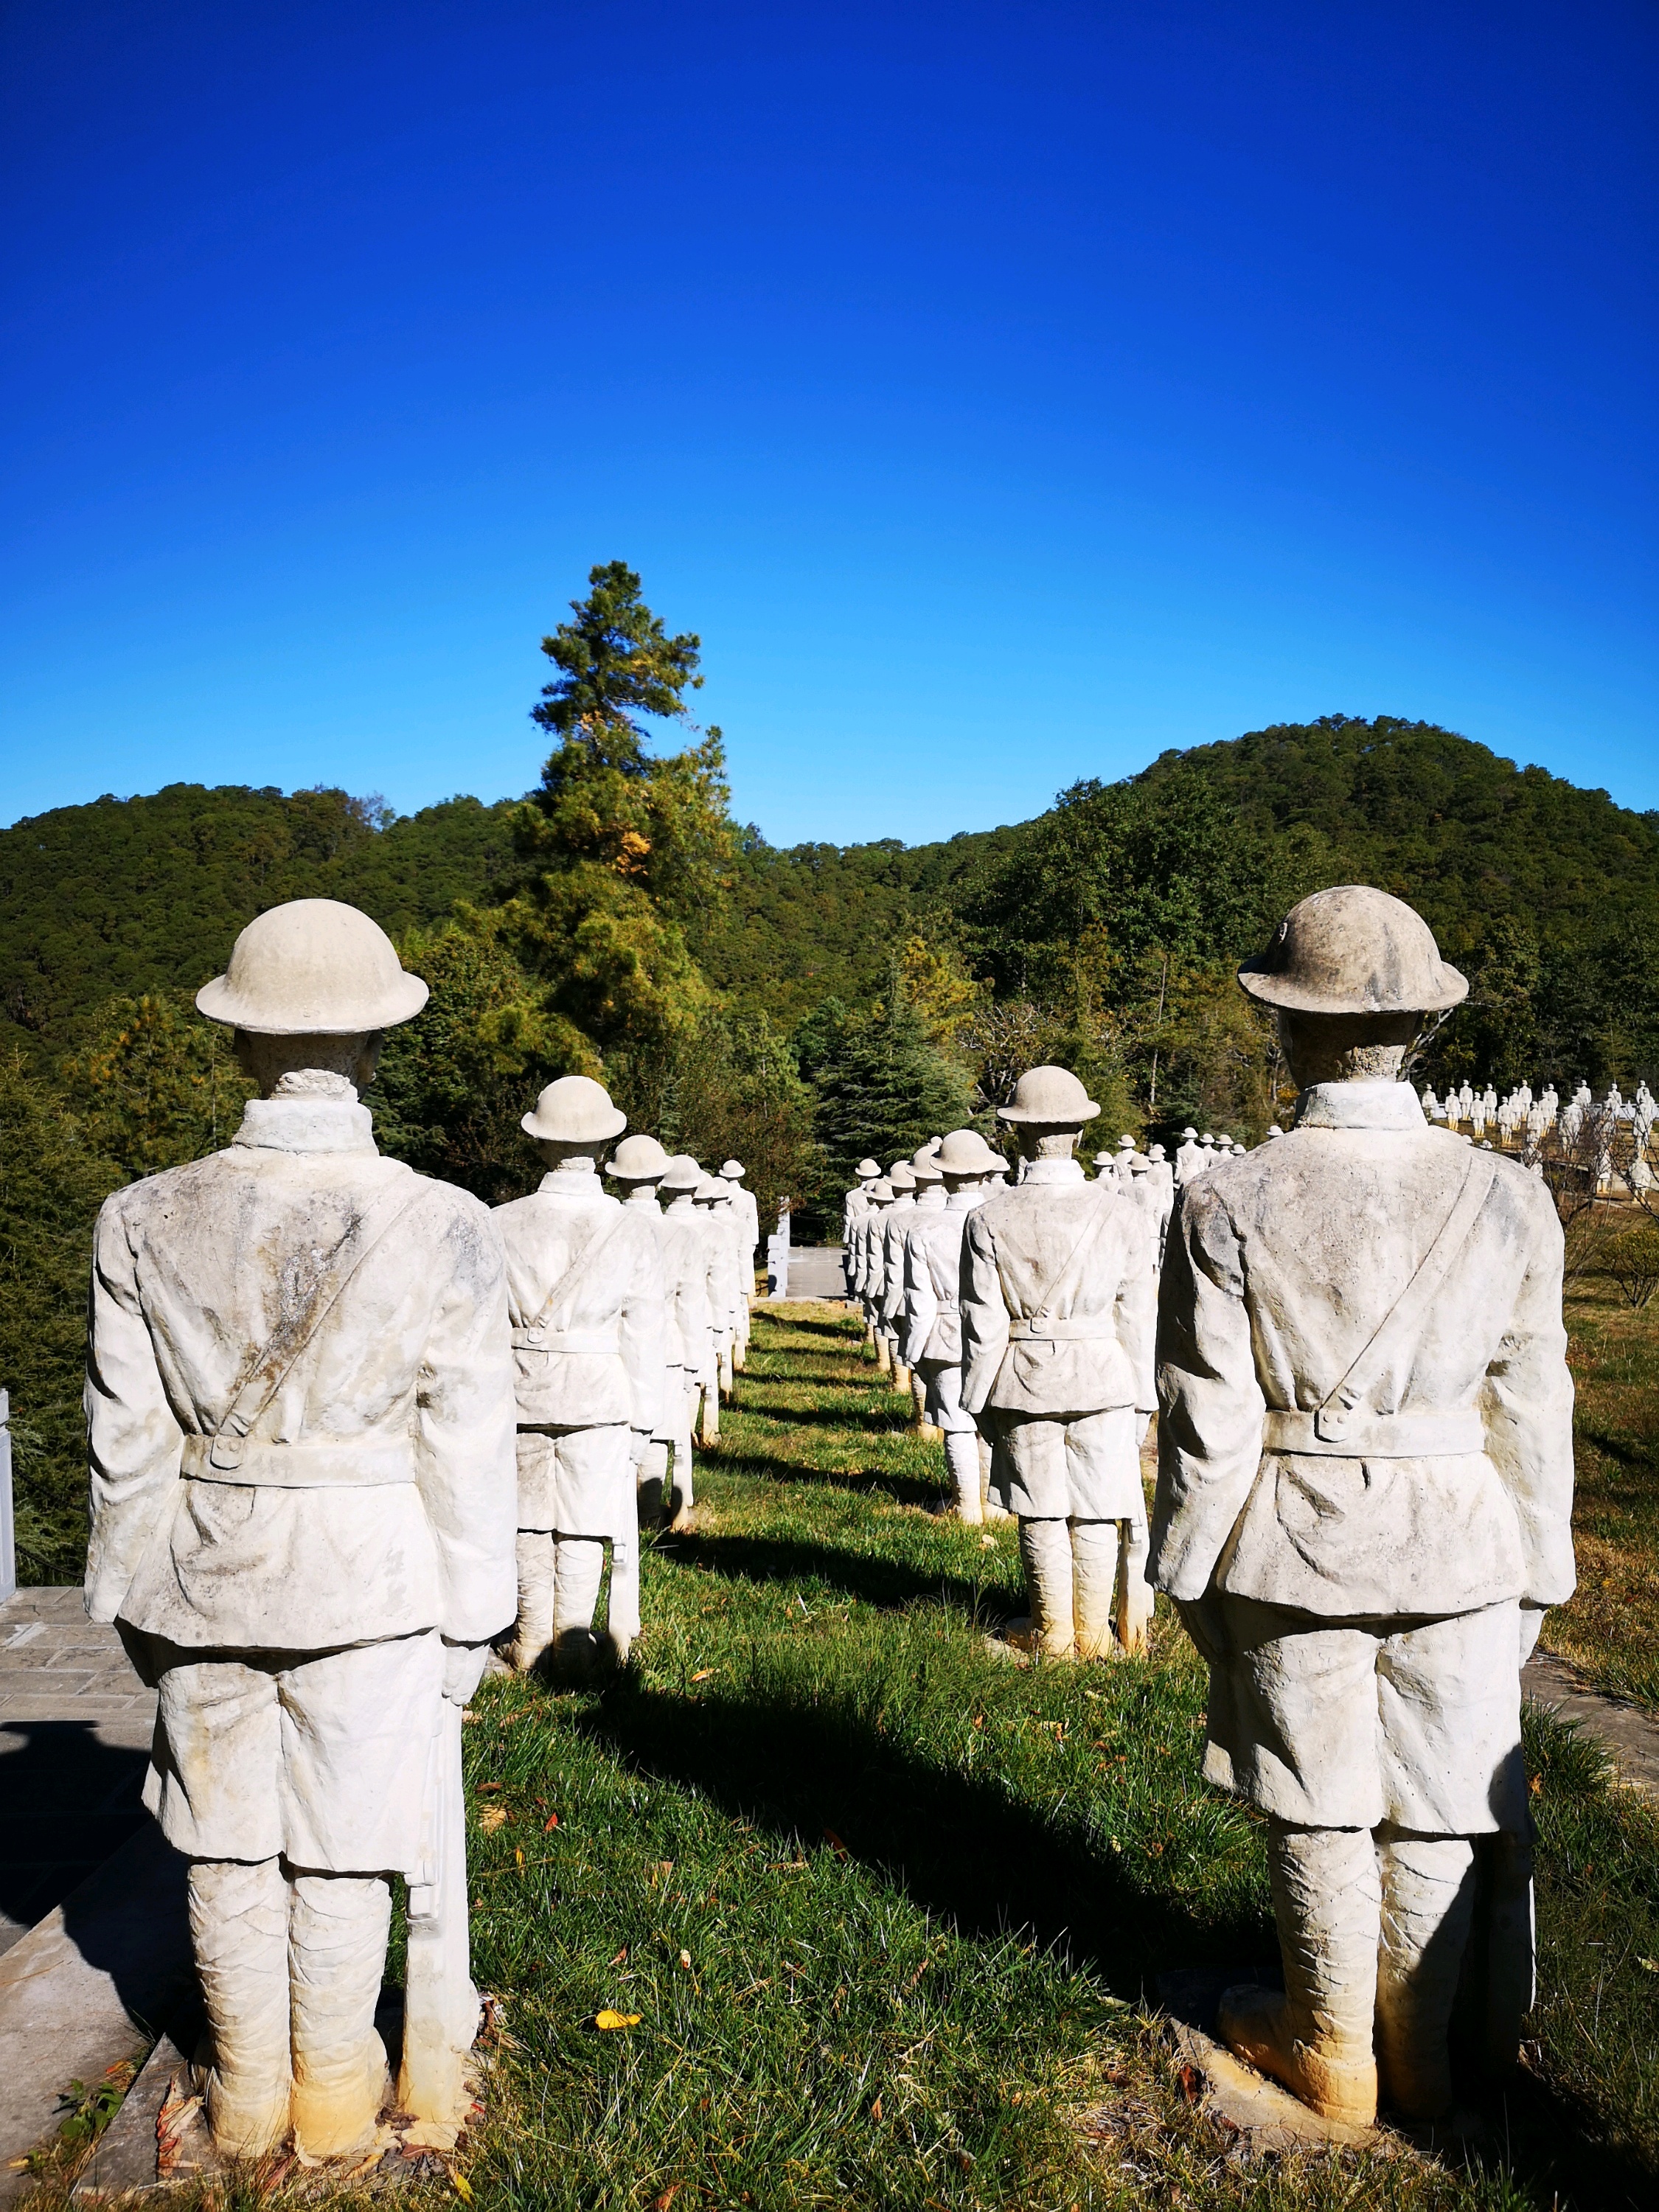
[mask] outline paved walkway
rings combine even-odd
[[[113,1628],[87,1621],[80,1587],[22,1589],[0,1604],[0,1954],[5,1952],[137,1831],[145,1819],[140,1801],[156,1701],[135,1676]]]

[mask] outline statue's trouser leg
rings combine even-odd
[[[1131,1520],[1123,1524],[1124,1538],[1121,1558],[1117,1619],[1118,1638],[1125,1653],[1142,1656],[1148,1650],[1154,1610],[1154,1594],[1145,1575],[1149,1550],[1148,1529],[1144,1521]]]
[[[519,1594],[518,1614],[511,1655],[512,1663],[522,1672],[535,1667],[553,1638],[555,1577],[554,1539],[546,1530],[519,1529],[515,1546]]]
[[[1383,1827],[1376,1834],[1382,1899],[1376,2006],[1376,2048],[1382,2091],[1391,2105],[1407,2118],[1430,2120],[1443,2116],[1453,2102],[1447,2033],[1475,1901],[1474,1847],[1468,1838],[1414,1838]]]
[[[692,1440],[693,1422],[690,1402],[683,1395],[676,1397],[676,1403],[685,1407],[684,1417],[676,1423],[672,1442],[672,1495],[673,1521],[678,1523],[689,1513],[695,1502]]]
[[[1322,2115],[1364,2126],[1376,2118],[1376,2071],[1373,2049],[1382,1896],[1376,1847],[1370,1830],[1301,1828],[1270,1817],[1267,1840],[1269,1872],[1284,1970],[1285,1993],[1249,1987],[1226,1993],[1218,2020],[1223,2038],[1236,2052],[1281,2081]]]
[[[983,1518],[979,1439],[973,1431],[947,1431],[944,1442],[947,1468],[953,1484],[957,1514],[963,1522],[977,1525]]]
[[[555,1577],[551,1630],[553,1644],[558,1652],[585,1655],[589,1651],[605,1561],[604,1538],[560,1534],[554,1539]]]
[[[990,1483],[993,1468],[993,1447],[989,1439],[982,1436],[979,1439],[981,1512],[986,1522],[999,1521],[1013,1517],[1001,1503],[990,1495]]]
[[[915,1418],[919,1425],[929,1425],[927,1384],[925,1379],[919,1370],[913,1368],[911,1371],[911,1389],[915,1408]]]
[[[1019,1543],[1030,1600],[1032,1646],[1049,1656],[1068,1657],[1073,1651],[1073,1561],[1071,1528],[1065,1519],[1019,1519]]]
[[[725,1402],[731,1402],[734,1387],[732,1365],[733,1350],[733,1339],[728,1334],[722,1338],[719,1352],[718,1370],[719,1395]]]
[[[892,1340],[884,1328],[878,1322],[872,1322],[877,1353],[878,1375],[884,1376],[890,1376],[893,1370]]]
[[[1121,1546],[1120,1526],[1116,1521],[1079,1521],[1071,1522],[1075,1656],[1080,1659],[1115,1657],[1118,1649],[1116,1625]]]
[[[383,1876],[300,1873],[295,1875],[289,1940],[294,2067],[293,2109],[296,2148],[313,2156],[337,2156],[364,2146],[370,2139],[388,2088],[386,2053],[373,2022],[386,1957],[390,1912],[390,1885]]]
[[[653,1437],[647,1445],[638,1468],[637,1481],[638,1509],[641,1527],[656,1528],[663,1522],[668,1492],[669,1441]]]
[[[698,1386],[701,1401],[701,1414],[698,1428],[698,1441],[707,1446],[717,1441],[720,1431],[719,1407],[720,1397],[714,1354],[711,1346],[710,1364],[700,1377]]]
[[[234,2158],[261,2156],[285,2138],[290,2122],[291,2075],[289,1946],[289,1887],[278,1858],[254,1862],[196,1861],[190,1865],[188,1884],[191,1936],[215,2056],[205,2091],[208,2118],[216,2147]]]

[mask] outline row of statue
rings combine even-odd
[[[1018,1174],[972,1130],[955,1131],[848,1199],[848,1267],[872,1340],[943,1441],[957,1513],[1014,1516],[1030,1599],[1026,1644],[1048,1660],[1112,1658],[1145,1647],[1155,1589],[1168,1593],[1210,1671],[1205,1774],[1263,1814],[1285,1987],[1229,1990],[1218,2026],[1234,2050],[1329,2117],[1438,2116],[1452,2099],[1449,2028],[1460,1981],[1487,2062],[1512,2063],[1531,1985],[1531,1895],[1519,1681],[1544,1609],[1571,1595],[1571,1394],[1561,1313],[1562,1235],[1547,1189],[1519,1163],[1431,1126],[1401,1070],[1419,1030],[1467,990],[1412,908],[1378,890],[1346,886],[1297,906],[1239,982],[1273,1011],[1299,1095],[1294,1127],[1250,1152],[1195,1142],[1184,1165],[1121,1148],[1088,1180],[1074,1154],[1097,1108],[1067,1070],[1030,1069],[998,1115],[1018,1147]],[[379,1154],[361,1101],[386,1027],[418,1013],[427,992],[368,917],[327,902],[298,902],[251,923],[198,1006],[234,1030],[238,1060],[261,1091],[226,1150],[118,1191],[97,1224],[87,1382],[92,1511],[88,1610],[117,1624],[159,1707],[147,1801],[190,1864],[191,1925],[210,2036],[202,2084],[216,2140],[241,2155],[291,2138],[310,2157],[354,2154],[372,2139],[390,2087],[374,2021],[395,1873],[409,1884],[409,1948],[399,2106],[441,2133],[460,2112],[478,2004],[467,1972],[460,1713],[504,1634],[519,1664],[601,1650],[595,1606],[608,1554],[612,1654],[637,1631],[639,1516],[690,1505],[693,1429],[714,1432],[721,1386],[743,1364],[756,1226],[738,1187],[635,1136],[610,1156],[625,1203],[605,1194],[599,1170],[624,1124],[600,1085],[567,1077],[524,1120],[548,1170],[537,1190],[495,1211]],[[1139,1451],[1156,1413],[1159,1468],[1149,1524]]]
[[[1596,1101],[1588,1083],[1581,1080],[1565,1108],[1553,1083],[1546,1083],[1535,1095],[1528,1082],[1513,1087],[1501,1100],[1491,1084],[1479,1090],[1467,1080],[1439,1098],[1431,1086],[1424,1087],[1420,1098],[1427,1120],[1455,1129],[1466,1126],[1477,1142],[1485,1140],[1490,1127],[1504,1146],[1534,1142],[1553,1130],[1568,1148],[1577,1145],[1589,1128],[1631,1124],[1637,1157],[1645,1154],[1659,1125],[1659,1105],[1644,1080],[1639,1080],[1632,1099],[1626,1101],[1617,1083],[1612,1084],[1602,1099]]]

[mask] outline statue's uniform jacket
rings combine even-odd
[[[94,1233],[87,1387],[92,1522],[86,1584],[88,1613],[141,1632],[161,1680],[157,1739],[145,1799],[177,1847],[201,1858],[288,1860],[320,1870],[420,1873],[425,1774],[443,1671],[440,1638],[477,1644],[500,1632],[514,1613],[512,1382],[502,1249],[486,1207],[377,1153],[368,1112],[348,1098],[297,1096],[251,1103],[235,1142],[210,1158],[134,1182],[106,1201]],[[221,1479],[210,1463],[215,1438],[253,1358],[309,1306],[312,1291],[361,1218],[395,1185],[412,1199],[350,1274]]]
[[[708,1243],[694,1213],[671,1207],[659,1212],[655,1225],[661,1253],[665,1287],[665,1359],[670,1373],[670,1388],[683,1394],[696,1386],[709,1368],[711,1326],[708,1286],[710,1256]],[[656,1434],[672,1437],[678,1434],[683,1411],[665,1406],[659,1416]]]
[[[908,1193],[894,1201],[879,1218],[872,1254],[872,1289],[882,1327],[896,1333],[902,1322],[903,1292],[903,1256],[905,1236],[916,1218],[915,1194]]]
[[[1180,1600],[1218,1599],[1206,1772],[1284,1820],[1322,1826],[1374,1826],[1384,1819],[1426,1833],[1475,1834],[1520,1821],[1518,1601],[1540,1608],[1571,1595],[1572,1394],[1561,1314],[1562,1235],[1547,1189],[1522,1168],[1426,1125],[1416,1095],[1402,1083],[1334,1083],[1304,1092],[1297,1127],[1279,1142],[1210,1170],[1182,1194],[1165,1253],[1159,1323],[1160,1465],[1150,1578]],[[1353,1413],[1388,1455],[1294,1449],[1326,1401],[1416,1275],[1472,1171],[1491,1181],[1455,1261]]]
[[[922,1374],[927,1387],[928,1418],[948,1433],[974,1432],[975,1423],[961,1406],[963,1341],[958,1301],[963,1241],[968,1216],[988,1201],[988,1194],[980,1188],[951,1193],[942,1210],[916,1210],[904,1240],[904,1328],[901,1341],[903,1362]]]
[[[997,1441],[991,1486],[1009,1510],[1024,1518],[1144,1521],[1145,1507],[1139,1474],[1137,1414],[1152,1410],[1153,1284],[1150,1235],[1143,1212],[1108,1182],[1089,1183],[1074,1160],[1035,1160],[1017,1188],[993,1197],[969,1215],[963,1242],[959,1297],[964,1355],[962,1404]]]
[[[861,1298],[873,1304],[874,1270],[880,1247],[880,1227],[890,1208],[866,1202],[863,1214],[855,1224],[854,1233],[856,1242],[854,1290]]]
[[[760,1243],[760,1228],[757,1200],[754,1193],[743,1184],[733,1182],[732,1186],[731,1210],[738,1226],[738,1239],[741,1282],[746,1294],[752,1285],[755,1260]]]
[[[633,1489],[625,1484],[629,1431],[647,1440],[658,1425],[665,1365],[664,1269],[657,1229],[642,1209],[626,1207],[602,1190],[594,1174],[554,1170],[531,1194],[498,1207],[494,1214],[506,1251],[519,1436],[518,1527],[632,1541]]]

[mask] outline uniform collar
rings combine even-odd
[[[1311,1085],[1299,1096],[1295,1127],[1298,1128],[1368,1129],[1404,1132],[1423,1129],[1427,1125],[1421,1104],[1410,1084],[1386,1080],[1334,1082]]]
[[[342,1152],[376,1154],[372,1114],[354,1097],[313,1095],[291,1095],[248,1100],[233,1143],[243,1146],[298,1153]]]
[[[554,1169],[544,1174],[538,1186],[538,1192],[543,1194],[608,1205],[619,1205],[621,1201],[612,1199],[604,1189],[599,1176],[590,1170],[574,1170],[562,1167]]]
[[[1086,1181],[1081,1164],[1073,1158],[1060,1159],[1033,1159],[1027,1164],[1021,1179],[1020,1187],[1076,1183]]]

